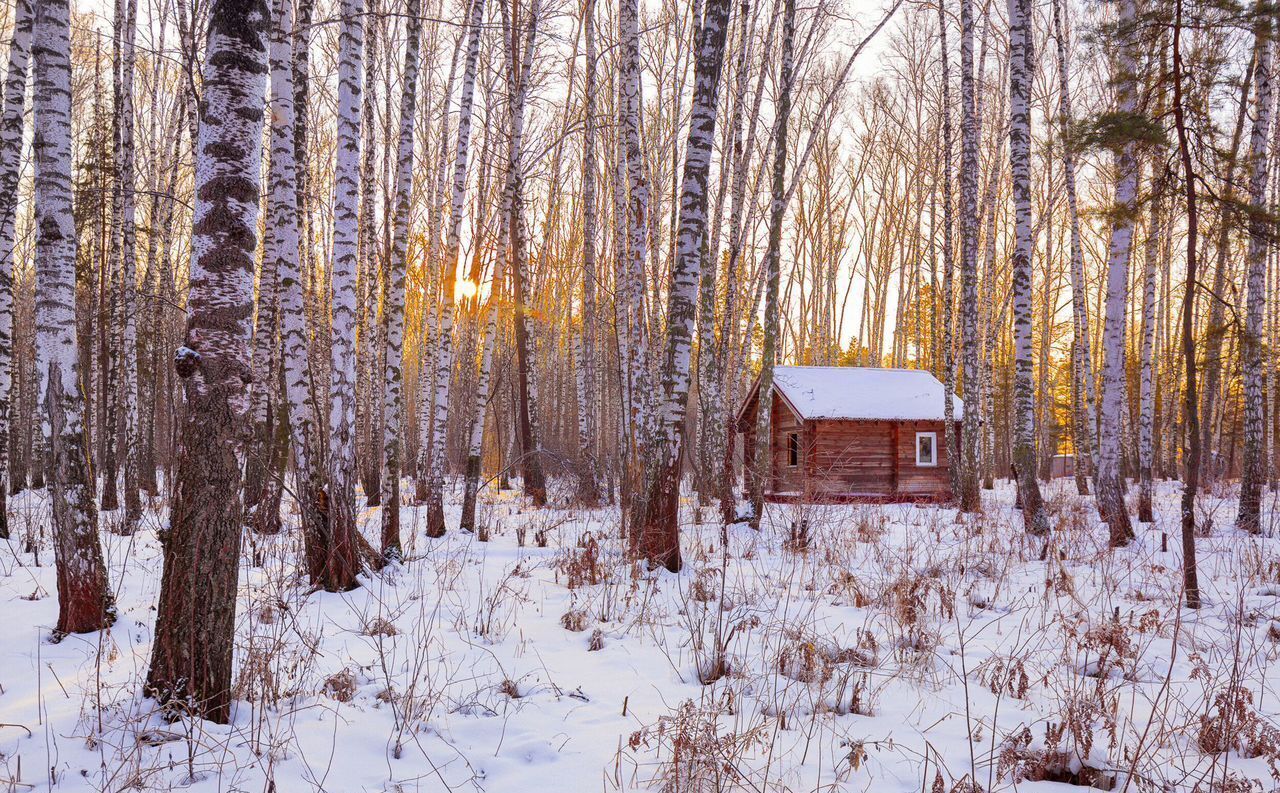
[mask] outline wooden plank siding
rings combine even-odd
[[[944,421],[801,420],[784,401],[775,395],[771,408],[771,471],[766,496],[774,501],[905,500],[945,500],[950,498],[949,460],[946,453]],[[916,462],[916,432],[936,432],[938,465],[918,466]],[[800,460],[797,466],[789,466],[788,435],[798,433],[800,441]]]
[[[804,493],[806,489],[806,445],[804,441],[804,424],[781,399],[774,397],[771,414],[772,441],[771,446],[772,470],[769,491],[776,493]],[[792,433],[800,434],[800,459],[794,468],[789,463],[788,436]]]

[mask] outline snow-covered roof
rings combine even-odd
[[[944,385],[928,371],[858,367],[779,366],[774,369],[774,385],[802,420],[944,420]],[[954,420],[963,418],[963,402],[953,394]]]

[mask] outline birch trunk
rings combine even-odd
[[[430,358],[439,348],[438,334],[440,299],[437,293],[437,279],[428,274],[426,288],[422,296],[423,315],[422,320],[425,327],[425,338],[420,376],[419,395],[418,476],[415,485],[415,501],[420,504],[430,501],[428,496],[436,413],[434,400],[438,375],[438,367]],[[438,276],[442,270],[441,227],[449,165],[450,115],[449,111],[459,54],[467,38],[464,32],[454,49],[441,106],[440,134],[431,201],[428,212],[427,271]],[[424,384],[421,372],[427,372]]]
[[[120,124],[120,157],[116,165],[121,204],[120,219],[121,260],[120,286],[122,389],[121,417],[124,424],[122,438],[124,445],[124,519],[121,530],[131,534],[141,518],[139,471],[138,407],[139,389],[137,358],[137,268],[134,115],[134,85],[137,0],[127,0],[125,26],[121,36],[121,55],[120,104],[116,111]]]
[[[1241,84],[1239,102],[1223,176],[1214,272],[1210,292],[1205,333],[1205,350],[1202,356],[1205,373],[1200,419],[1202,457],[1200,463],[1200,478],[1210,484],[1217,478],[1220,458],[1216,451],[1214,428],[1216,424],[1222,367],[1222,341],[1227,335],[1226,311],[1229,300],[1226,294],[1231,272],[1231,231],[1236,228],[1236,172],[1239,161],[1239,151],[1248,114],[1249,98],[1257,64],[1256,59],[1251,59]]]
[[[1056,44],[1060,101],[1059,105],[1060,125],[1063,131],[1062,157],[1070,223],[1070,273],[1072,288],[1073,330],[1072,368],[1073,380],[1073,417],[1075,433],[1075,479],[1079,495],[1088,495],[1088,478],[1093,467],[1094,432],[1095,424],[1093,409],[1095,402],[1090,335],[1083,253],[1083,243],[1077,192],[1075,151],[1065,140],[1073,120],[1072,101],[1066,47],[1066,29],[1062,12],[1062,0],[1053,0],[1052,12]]]
[[[387,314],[386,361],[384,407],[384,474],[382,478],[382,553],[385,560],[401,559],[400,516],[401,438],[404,412],[403,397],[403,360],[405,285],[412,191],[414,127],[416,110],[420,39],[420,0],[407,0],[406,34],[408,41],[404,58],[404,87],[401,99],[399,137],[396,162],[393,240],[387,287],[388,300],[384,310]]]
[[[541,459],[540,438],[537,428],[536,385],[534,378],[531,324],[529,313],[530,294],[527,247],[523,224],[523,167],[522,162],[525,104],[528,91],[539,12],[539,0],[533,0],[529,13],[527,37],[524,47],[520,72],[513,85],[509,141],[507,183],[504,187],[504,203],[509,190],[510,206],[506,214],[510,239],[511,268],[514,308],[514,335],[517,363],[517,422],[522,451],[521,460],[523,488],[535,506],[544,506],[546,502],[546,488]]]
[[[954,413],[955,370],[954,351],[954,247],[953,230],[954,226],[952,184],[953,150],[950,57],[947,34],[948,23],[944,0],[937,0],[942,84],[941,89],[942,161],[943,245],[942,325],[943,329],[942,354],[944,397],[944,439],[951,464],[949,468],[949,483],[953,497],[961,491],[961,469]]]
[[[475,86],[479,58],[481,29],[483,20],[484,0],[471,0],[467,46],[459,108],[459,116],[451,191],[451,212],[442,265],[442,294],[440,300],[439,338],[436,356],[434,410],[427,494],[427,537],[441,537],[444,533],[443,493],[450,380],[453,364],[454,289],[460,249],[460,230],[463,216]]]
[[[1125,483],[1121,464],[1122,416],[1125,409],[1125,332],[1130,253],[1133,231],[1133,217],[1137,200],[1138,168],[1133,141],[1123,141],[1116,155],[1116,181],[1108,256],[1104,338],[1104,365],[1102,383],[1099,455],[1096,479],[1097,500],[1100,516],[1109,526],[1112,547],[1127,545],[1135,537],[1125,503]],[[1118,25],[1119,35],[1128,41],[1118,48],[1117,63],[1118,74],[1114,78],[1118,111],[1129,118],[1137,113],[1136,36],[1137,16],[1136,0],[1122,0]]]
[[[621,311],[626,318],[627,352],[625,366],[628,387],[627,460],[627,498],[634,497],[641,485],[641,450],[650,433],[649,400],[648,324],[644,316],[645,294],[645,265],[648,255],[648,232],[650,220],[650,190],[642,158],[640,128],[642,89],[639,38],[638,0],[619,0],[620,48],[619,85],[620,140],[623,156],[619,166],[626,170],[626,212],[619,212],[619,222],[627,223],[625,253],[618,257],[624,262],[623,284],[620,288]]]
[[[764,260],[765,296],[764,340],[758,390],[758,407],[755,422],[754,448],[751,453],[753,471],[751,481],[752,526],[758,528],[763,514],[764,490],[772,468],[769,447],[773,378],[777,355],[780,314],[779,299],[782,225],[785,217],[786,175],[788,127],[792,105],[792,90],[794,86],[794,61],[796,0],[785,0],[784,7],[779,93],[775,122],[768,241]]]
[[[1138,440],[1139,490],[1138,519],[1144,523],[1153,523],[1153,480],[1155,397],[1155,368],[1154,347],[1156,319],[1156,281],[1163,230],[1162,199],[1158,194],[1152,202],[1144,251],[1143,289],[1141,327],[1141,357]],[[1158,180],[1153,180],[1158,192]]]
[[[1272,17],[1274,12],[1269,3],[1260,0],[1255,12],[1256,60],[1255,75],[1256,111],[1250,138],[1249,213],[1248,265],[1245,326],[1240,342],[1244,402],[1242,475],[1236,526],[1253,534],[1261,533],[1261,489],[1266,477],[1263,458],[1263,383],[1265,372],[1263,325],[1266,305],[1266,272],[1270,238],[1266,202],[1269,173],[1268,147],[1272,107]]]
[[[292,0],[275,0],[277,23],[272,33],[269,58],[272,120],[268,177],[268,215],[272,220],[264,225],[263,258],[258,280],[258,296],[253,335],[252,361],[255,378],[251,388],[250,417],[252,429],[250,444],[246,454],[245,491],[244,498],[251,525],[260,533],[278,533],[281,528],[280,513],[281,483],[272,481],[272,461],[275,444],[273,424],[279,422],[281,408],[275,395],[277,385],[279,340],[279,262],[282,239],[272,203],[282,180],[286,157],[292,161],[293,153],[285,154],[281,149],[292,144],[292,122],[287,131],[282,128],[280,104],[287,101],[292,115],[292,95],[283,100],[281,93],[287,87],[291,92],[292,18]],[[291,245],[297,248],[296,224]]]
[[[1015,361],[1014,406],[1014,463],[1026,531],[1039,536],[1048,535],[1049,529],[1037,477],[1034,402],[1032,304],[1032,257],[1034,245],[1031,212],[1031,162],[1030,78],[1034,61],[1029,0],[1009,0],[1010,40],[1010,151],[1015,209],[1015,245],[1012,276]]]
[[[338,71],[339,93],[336,163],[333,200],[334,220],[329,270],[332,320],[328,435],[327,496],[321,511],[327,513],[327,557],[322,584],[327,591],[346,591],[358,586],[359,563],[356,551],[356,522],[355,487],[358,476],[355,443],[356,375],[355,324],[358,255],[361,129],[362,59],[364,31],[363,0],[342,0]]]
[[[147,691],[167,706],[225,724],[230,714],[241,519],[241,434],[248,416],[249,348],[257,222],[269,11],[264,0],[216,0],[211,12],[201,107],[193,215],[191,277],[186,343],[175,355],[175,367],[187,390],[186,416],[180,442],[170,527],[163,537],[165,560]]]
[[[644,511],[633,525],[632,550],[653,564],[659,564],[676,573],[681,567],[678,519],[684,428],[691,379],[692,337],[697,314],[698,287],[707,230],[708,179],[717,118],[719,87],[731,5],[730,0],[707,0],[702,18],[698,20],[693,95],[680,198],[676,256],[672,261],[668,294],[666,347],[661,379],[662,409],[657,419],[651,450],[646,456],[651,465],[643,501]]]
[[[34,14],[32,0],[15,0],[13,30],[10,42],[8,67],[5,76],[0,114],[0,539],[7,539],[10,534],[7,517],[6,499],[9,463],[8,453],[10,433],[9,418],[15,359],[13,338],[15,238],[25,98]]]
[[[593,442],[598,430],[596,411],[598,382],[598,366],[595,330],[597,265],[596,242],[598,232],[595,148],[596,129],[597,51],[595,25],[595,0],[586,0],[583,12],[583,25],[586,57],[583,96],[582,207],[583,231],[583,285],[581,325],[578,338],[579,352],[577,365],[578,439],[579,448],[577,500],[582,506],[591,507],[599,505],[600,493]]]
[[[300,23],[294,41],[293,69],[287,70],[280,61],[273,61],[271,107],[273,122],[269,202],[270,232],[265,240],[264,257],[273,257],[278,280],[283,358],[282,363],[290,449],[292,453],[297,507],[301,517],[306,567],[309,578],[318,585],[323,579],[326,560],[324,517],[320,512],[324,476],[322,452],[318,449],[319,435],[309,367],[309,341],[306,324],[306,309],[300,262],[300,172],[298,156],[297,103],[299,93],[295,82],[301,74],[299,53],[306,45],[307,30]],[[277,36],[288,40],[292,27],[289,13],[292,3],[283,0]],[[299,3],[299,23],[305,8]]]
[[[467,455],[464,490],[460,524],[460,530],[469,532],[476,531],[476,505],[480,481],[485,417],[490,395],[490,387],[495,344],[498,329],[497,322],[501,277],[501,273],[495,272],[489,304],[483,313],[483,323],[477,322],[478,327],[483,326],[484,335],[482,356],[475,394],[475,405],[467,435]],[[479,539],[487,539],[487,532],[482,532]]]
[[[34,82],[33,103],[37,225],[36,254],[37,302],[37,369],[45,412],[42,432],[48,450],[59,613],[54,635],[91,632],[110,626],[116,616],[99,541],[93,484],[89,476],[83,420],[85,404],[80,390],[75,300],[75,273],[77,245],[72,203],[72,176],[70,10],[67,0],[42,0],[33,28]]]
[[[960,0],[961,16],[961,135],[960,203],[961,243],[961,341],[963,353],[963,379],[967,406],[963,418],[960,462],[960,482],[959,505],[962,512],[976,512],[980,507],[978,452],[981,421],[978,348],[977,281],[978,219],[977,214],[978,135],[975,101],[973,0]]]

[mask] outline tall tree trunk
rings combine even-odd
[[[949,484],[953,497],[961,491],[961,469],[954,412],[955,370],[954,351],[954,247],[953,230],[954,226],[952,186],[953,146],[950,57],[947,35],[948,23],[944,0],[937,0],[939,20],[939,38],[942,84],[941,88],[942,160],[943,245],[942,326],[942,357],[944,396],[944,436],[949,464]]]
[[[278,385],[280,276],[279,263],[282,230],[275,223],[273,202],[283,176],[286,160],[294,161],[292,123],[284,130],[280,106],[285,102],[292,117],[292,0],[275,0],[277,23],[274,27],[270,43],[271,131],[267,211],[271,221],[264,224],[263,255],[258,281],[258,298],[253,331],[252,362],[255,377],[250,392],[250,419],[252,429],[246,455],[244,503],[252,527],[260,533],[277,533],[281,530],[280,504],[283,491],[282,482],[273,481],[273,460],[276,448],[274,425],[280,424],[283,407],[277,397]],[[292,245],[297,246],[296,223]],[[281,95],[284,90],[290,91],[288,98]]]
[[[1125,411],[1126,373],[1125,325],[1134,210],[1136,206],[1139,170],[1135,153],[1135,142],[1121,141],[1116,157],[1116,181],[1108,256],[1104,339],[1104,361],[1101,402],[1101,426],[1096,486],[1099,514],[1109,527],[1112,547],[1127,545],[1135,537],[1125,502],[1125,481],[1121,463],[1122,417]],[[1138,21],[1136,0],[1122,0],[1117,35],[1123,43],[1118,49],[1117,70],[1114,80],[1118,112],[1128,118],[1137,115],[1137,75]]]
[[[467,453],[463,500],[459,529],[470,533],[476,529],[476,505],[480,482],[485,416],[490,397],[494,351],[498,329],[497,320],[501,289],[501,272],[495,272],[489,305],[477,317],[477,326],[484,334],[481,362],[475,392],[475,405],[467,435]],[[497,269],[501,269],[500,259]]]
[[[625,322],[624,370],[626,379],[626,492],[628,501],[636,494],[640,486],[642,448],[651,430],[650,417],[648,329],[644,316],[645,266],[647,254],[650,207],[650,187],[646,176],[641,148],[640,121],[642,106],[642,88],[639,37],[638,0],[619,0],[619,22],[621,42],[618,83],[620,126],[620,169],[625,169],[625,184],[619,183],[616,188],[625,201],[615,209],[626,240],[618,258],[623,263],[622,282],[619,286],[619,311]]]
[[[115,610],[99,542],[93,484],[89,476],[83,421],[84,401],[80,390],[74,282],[77,248],[72,202],[70,12],[68,0],[41,0],[33,30],[35,198],[37,211],[36,267],[37,284],[37,367],[44,407],[43,436],[48,450],[59,610],[54,636],[100,630],[114,622]]]
[[[1236,226],[1236,172],[1239,162],[1239,152],[1248,115],[1249,98],[1257,65],[1256,57],[1251,59],[1240,85],[1239,102],[1223,174],[1214,270],[1210,290],[1205,333],[1205,350],[1202,356],[1205,368],[1204,385],[1200,410],[1201,444],[1200,478],[1211,484],[1217,477],[1220,457],[1216,452],[1214,428],[1217,414],[1222,368],[1222,341],[1227,337],[1226,310],[1231,301],[1227,293],[1232,259],[1231,233]]]
[[[1175,14],[1172,45],[1173,71],[1173,105],[1179,152],[1183,171],[1187,216],[1186,255],[1186,278],[1182,309],[1182,337],[1185,377],[1184,409],[1186,424],[1184,438],[1187,445],[1185,452],[1185,478],[1181,503],[1181,531],[1183,551],[1183,587],[1187,608],[1198,609],[1201,605],[1197,573],[1195,537],[1195,502],[1199,481],[1201,444],[1196,387],[1196,354],[1194,329],[1195,295],[1197,280],[1198,213],[1196,178],[1186,120],[1183,90],[1184,67],[1181,44],[1183,29],[1183,0],[1175,0]]]
[[[731,5],[730,0],[707,0],[702,18],[696,22],[697,36],[691,117],[681,189],[676,257],[672,261],[668,294],[666,347],[661,380],[662,408],[657,418],[650,451],[646,455],[650,467],[643,502],[644,512],[632,526],[632,550],[653,564],[659,564],[674,572],[681,568],[678,517],[684,430],[691,376],[692,336],[696,320],[699,279],[706,239],[708,183],[718,106],[718,94]]]
[[[7,518],[6,500],[9,459],[11,396],[15,360],[13,340],[15,236],[26,86],[34,17],[32,0],[15,0],[13,30],[0,110],[0,540],[11,536]]]
[[[315,584],[325,577],[326,556],[325,519],[321,511],[324,474],[316,407],[311,385],[305,299],[300,262],[301,182],[299,151],[304,152],[296,125],[303,113],[297,112],[299,92],[296,83],[306,65],[300,57],[309,33],[303,25],[303,14],[309,12],[307,0],[299,4],[299,23],[294,40],[293,70],[287,70],[279,60],[273,60],[271,106],[273,126],[269,199],[270,231],[265,241],[264,257],[273,257],[279,285],[279,307],[283,353],[282,362],[290,449],[292,453],[297,507],[301,516],[306,571]],[[289,0],[283,0],[276,40],[288,40],[293,31]]]
[[[1052,12],[1056,43],[1060,99],[1059,110],[1062,132],[1062,157],[1070,223],[1070,272],[1072,288],[1073,326],[1072,368],[1073,380],[1073,414],[1075,463],[1073,471],[1079,495],[1088,495],[1088,479],[1093,469],[1094,432],[1095,424],[1093,409],[1095,402],[1087,297],[1087,286],[1085,280],[1083,244],[1077,194],[1075,151],[1066,138],[1073,121],[1071,92],[1066,49],[1067,34],[1062,11],[1063,0],[1053,0]]]
[[[1250,203],[1246,316],[1241,342],[1241,364],[1244,395],[1243,446],[1242,473],[1236,526],[1251,533],[1261,533],[1261,490],[1265,477],[1263,457],[1263,382],[1265,373],[1263,325],[1266,303],[1266,277],[1270,224],[1266,215],[1266,198],[1269,173],[1268,145],[1272,107],[1272,58],[1273,5],[1265,0],[1259,0],[1255,9],[1256,66],[1255,71],[1256,112],[1250,138],[1250,171],[1248,187]]]
[[[764,258],[765,288],[764,339],[758,389],[758,407],[755,422],[754,448],[750,451],[753,471],[751,481],[752,526],[758,528],[763,514],[764,490],[772,468],[770,447],[772,390],[777,354],[780,315],[779,298],[782,226],[785,218],[785,180],[788,149],[788,129],[794,83],[794,57],[796,0],[784,0],[784,9],[779,89],[775,122],[768,242]]]
[[[578,482],[577,499],[582,506],[593,507],[599,505],[600,493],[594,450],[594,439],[599,429],[596,410],[599,371],[595,330],[596,322],[597,236],[598,232],[595,140],[596,132],[597,51],[595,25],[595,0],[585,0],[583,11],[586,62],[583,95],[582,205],[583,239],[582,263],[583,269],[582,313],[578,340],[579,352],[576,371],[579,459],[576,473]]]
[[[426,287],[422,296],[422,321],[425,328],[421,368],[419,376],[417,480],[415,484],[415,502],[422,504],[428,501],[434,432],[436,384],[438,380],[438,364],[431,358],[439,349],[438,323],[441,300],[437,292],[437,278],[442,272],[441,229],[449,163],[450,119],[449,109],[459,56],[467,39],[465,29],[454,49],[440,109],[440,132],[431,201],[428,208],[427,266]]]
[[[509,256],[513,259],[509,268],[515,292],[514,328],[517,345],[518,382],[517,427],[525,450],[534,448],[532,393],[528,375],[528,324],[522,307],[529,302],[524,296],[527,275],[520,227],[524,219],[520,199],[523,176],[522,158],[526,100],[538,20],[539,2],[531,4],[525,43],[518,48],[508,6],[501,6],[507,64],[507,84],[510,97],[507,134],[508,152],[499,209],[499,226],[493,282],[489,304],[486,310],[477,312],[476,332],[484,332],[482,359],[467,434],[467,453],[460,529],[471,532],[476,528],[475,514],[479,485],[485,413],[487,409],[497,333],[497,313]],[[535,505],[545,504],[540,461],[527,450],[521,459],[527,493],[532,490]]]
[[[443,485],[446,461],[446,437],[450,384],[453,362],[454,291],[460,250],[460,230],[463,216],[475,86],[478,65],[483,18],[484,0],[471,0],[467,46],[460,100],[458,125],[451,192],[451,213],[442,265],[442,292],[440,300],[439,338],[436,356],[435,407],[433,421],[427,495],[427,537],[441,537],[445,531],[443,504]]]
[[[322,584],[327,591],[346,591],[358,586],[359,562],[356,551],[357,536],[355,494],[357,476],[356,441],[356,359],[355,336],[359,217],[362,73],[364,27],[363,0],[342,0],[339,42],[337,148],[333,201],[334,222],[329,273],[331,293],[332,337],[330,348],[330,386],[327,482],[327,557]]]
[[[139,386],[137,359],[137,269],[134,131],[134,79],[137,0],[127,0],[125,28],[117,34],[121,36],[120,83],[120,104],[116,110],[120,125],[120,157],[116,164],[120,203],[120,271],[121,388],[124,454],[124,519],[121,530],[131,534],[141,519],[139,472],[138,408]]]
[[[521,158],[523,139],[525,103],[531,77],[532,55],[539,15],[539,0],[533,0],[529,12],[528,29],[520,71],[511,87],[513,92],[509,141],[507,184],[504,188],[504,204],[510,191],[510,207],[506,214],[510,239],[512,295],[514,304],[514,335],[517,363],[517,428],[520,440],[523,490],[535,506],[544,506],[546,502],[546,486],[541,457],[540,436],[537,430],[536,383],[533,368],[532,338],[529,305],[532,298],[527,269],[528,257],[523,222],[523,176]]]
[[[978,224],[977,211],[978,141],[977,117],[975,108],[974,39],[973,0],[960,0],[961,14],[961,139],[960,198],[961,251],[961,342],[963,354],[963,380],[966,403],[963,419],[960,455],[960,482],[959,506],[962,512],[977,512],[980,506],[978,451],[981,423],[978,316],[977,273]]]
[[[1048,535],[1049,527],[1037,479],[1033,368],[1032,289],[1032,257],[1034,246],[1031,212],[1031,157],[1030,80],[1034,62],[1030,2],[1026,0],[1009,0],[1010,38],[1010,151],[1015,209],[1015,245],[1012,276],[1015,360],[1014,409],[1014,462],[1025,527],[1033,535]]]
[[[169,707],[225,724],[230,716],[237,585],[242,513],[240,444],[247,417],[248,352],[257,221],[269,11],[264,0],[215,0],[211,13],[196,170],[191,277],[186,343],[175,355],[175,367],[187,390],[186,416],[180,441],[170,527],[163,537],[165,560],[147,691]]]
[[[420,0],[408,0],[406,26],[407,44],[404,63],[404,85],[400,109],[400,125],[395,177],[396,185],[392,253],[388,268],[387,305],[383,307],[387,314],[386,363],[384,405],[384,464],[382,508],[382,553],[385,560],[401,559],[400,516],[401,439],[404,413],[403,386],[403,360],[405,285],[412,190],[414,127],[416,109],[420,38]]]
[[[1158,177],[1153,180],[1153,188],[1157,193],[1151,205],[1147,235],[1144,247],[1144,261],[1141,329],[1141,354],[1138,455],[1139,469],[1139,494],[1138,519],[1144,523],[1153,523],[1153,453],[1155,406],[1155,372],[1154,343],[1156,319],[1156,281],[1163,231],[1162,197],[1158,193],[1163,190],[1162,180]]]

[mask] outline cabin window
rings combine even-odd
[[[917,432],[916,437],[916,465],[922,467],[933,467],[938,465],[937,456],[937,432]]]
[[[799,466],[800,449],[799,434],[794,432],[787,435],[788,466],[793,468]]]

